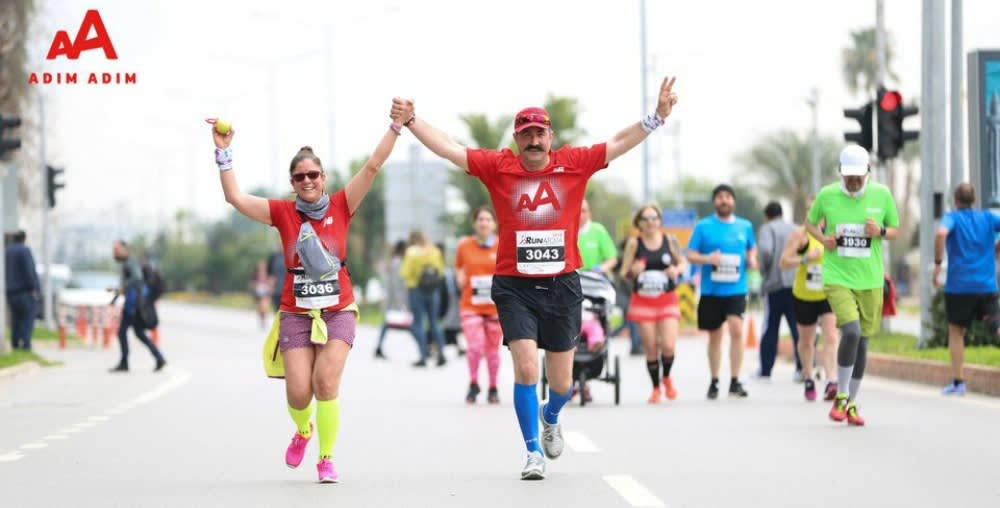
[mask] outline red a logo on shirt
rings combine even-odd
[[[112,42],[97,9],[87,10],[74,42],[70,40],[67,31],[63,30],[58,31],[55,36],[46,58],[48,60],[54,60],[57,56],[64,55],[71,60],[77,60],[83,51],[102,49],[107,59],[114,60],[118,58]],[[86,39],[92,28],[95,33],[95,37],[91,39]]]
[[[520,212],[526,209],[532,212],[536,211],[538,207],[547,204],[551,204],[555,210],[561,210],[561,206],[556,195],[551,186],[547,181],[542,181],[536,191],[534,196],[532,197],[525,193],[519,197],[515,212]]]

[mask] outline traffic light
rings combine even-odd
[[[878,138],[877,154],[879,159],[884,161],[896,157],[904,142],[919,138],[919,131],[905,131],[902,124],[905,117],[915,115],[920,111],[916,106],[903,106],[901,94],[897,91],[887,90],[880,87],[877,94]]]
[[[19,149],[21,146],[21,139],[5,139],[4,132],[5,130],[15,128],[21,125],[21,118],[16,116],[12,117],[4,117],[0,116],[0,159],[2,159],[8,151]]]
[[[56,204],[56,192],[57,190],[65,187],[65,184],[56,181],[56,177],[66,171],[62,168],[56,168],[46,164],[46,179],[47,185],[46,187],[49,207],[54,208]]]
[[[871,152],[873,143],[872,126],[872,112],[873,104],[870,102],[857,109],[844,109],[844,116],[858,121],[861,128],[861,132],[845,132],[844,137],[846,141],[852,142],[856,143]]]

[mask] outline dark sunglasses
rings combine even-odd
[[[519,116],[516,118],[515,123],[516,126],[522,125],[530,123],[540,123],[549,126],[550,124],[550,120],[548,115],[533,113]]]
[[[654,216],[641,216],[640,219],[646,221],[655,221],[660,219],[660,217],[658,216],[652,215]]]
[[[312,170],[307,172],[292,174],[291,179],[296,182],[303,182],[307,177],[311,180],[316,180],[320,177],[321,173],[320,171]]]

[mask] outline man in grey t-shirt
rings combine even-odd
[[[764,307],[765,321],[762,336],[760,340],[760,369],[757,375],[768,380],[775,362],[781,318],[784,316],[795,345],[796,357],[796,380],[800,379],[801,364],[797,355],[798,334],[792,305],[793,301],[792,289],[795,270],[781,270],[779,263],[783,249],[788,237],[796,230],[795,226],[783,220],[781,205],[774,200],[766,205],[764,212],[766,221],[760,229],[758,235],[758,262],[762,278],[761,294],[764,295]]]

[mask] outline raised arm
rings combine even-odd
[[[350,179],[345,188],[345,197],[349,212],[353,214],[369,190],[379,170],[391,153],[395,143],[401,132],[402,122],[394,121],[387,130],[372,154],[361,169]]]
[[[661,86],[655,114],[651,114],[641,121],[630,125],[618,133],[606,143],[606,164],[630,150],[646,139],[653,130],[663,124],[666,118],[670,115],[672,108],[677,102],[678,98],[676,93],[671,91],[676,78],[665,77]]]
[[[244,193],[239,188],[232,166],[232,155],[229,148],[235,132],[232,128],[224,135],[217,132],[213,126],[211,130],[216,148],[216,161],[220,169],[220,180],[226,201],[232,205],[235,209],[250,219],[267,225],[271,225],[270,209],[267,199]],[[210,119],[209,123],[214,124],[215,119]]]
[[[456,142],[442,131],[415,117],[413,101],[408,99],[394,98],[390,116],[395,121],[399,121],[408,127],[417,139],[426,147],[440,157],[444,158],[463,170],[468,172],[468,164],[466,148]]]

